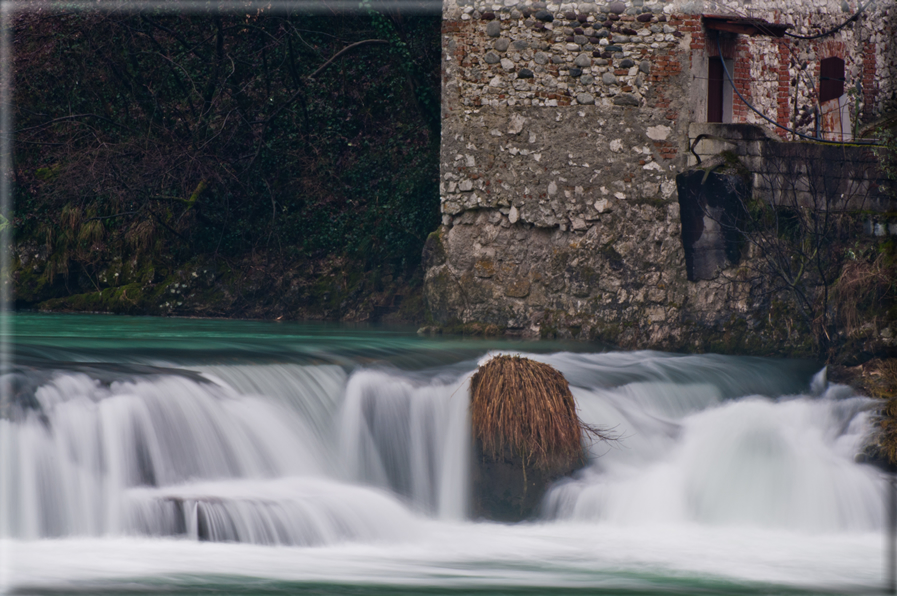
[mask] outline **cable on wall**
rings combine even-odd
[[[865,4],[859,8],[857,12],[840,25],[830,30],[822,32],[818,34],[810,36],[803,36],[790,33],[786,31],[783,35],[797,39],[808,40],[816,39],[836,33],[849,24],[856,21],[862,12],[872,4],[876,3],[876,0],[868,0]]]
[[[726,65],[725,60],[721,60],[722,66],[727,79],[733,90],[745,105],[762,118],[777,127],[802,138],[816,142],[828,144],[842,145],[849,144],[861,144],[865,146],[885,146],[880,143],[870,143],[854,140],[849,142],[839,141],[833,141],[810,136],[797,131],[782,125],[767,116],[761,112],[743,97],[736,87]],[[717,43],[719,55],[723,56],[719,36],[717,36]]]

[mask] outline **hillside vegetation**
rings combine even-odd
[[[21,16],[15,24],[15,274],[17,308],[240,317],[322,318],[356,320],[420,318],[421,250],[428,233],[438,226],[439,77],[439,16],[413,16],[373,12],[344,14],[169,15],[150,12],[137,14],[37,13]]]

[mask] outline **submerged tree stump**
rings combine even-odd
[[[605,434],[581,421],[577,416],[575,402],[566,380],[560,372],[548,365],[517,356],[496,356],[486,363],[472,376],[470,384],[473,446],[472,503],[474,516],[500,521],[520,521],[534,516],[550,483],[579,469],[586,461],[583,440],[587,435],[606,440]]]

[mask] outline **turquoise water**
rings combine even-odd
[[[343,362],[386,361],[413,368],[442,365],[478,356],[489,350],[526,346],[528,350],[542,352],[603,350],[601,345],[558,341],[528,342],[499,339],[466,338],[457,336],[418,336],[415,328],[359,324],[286,322],[144,317],[101,315],[20,313],[14,316],[12,330],[16,353],[21,358],[45,358],[49,360],[90,359],[116,362],[143,361],[154,357],[210,360],[232,358],[291,360],[337,359]]]
[[[562,594],[873,594],[883,585],[883,484],[877,472],[852,460],[870,429],[873,401],[826,381],[816,362],[614,351],[586,343],[532,342],[418,336],[413,329],[370,326],[24,313],[16,316],[9,342],[16,354],[0,419],[0,592],[15,594]],[[540,517],[517,525],[471,519],[468,509],[469,443],[467,380],[481,360],[496,352],[521,353],[557,367],[570,382],[582,419],[619,433],[617,445],[591,445],[587,467],[547,492]]]

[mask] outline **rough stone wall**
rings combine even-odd
[[[621,1],[597,4],[565,4],[508,0],[496,4],[473,0],[446,0],[444,11],[441,185],[442,227],[428,242],[425,293],[434,318],[443,325],[452,322],[489,324],[523,335],[605,339],[626,346],[696,349],[756,349],[789,342],[788,333],[769,321],[767,299],[758,289],[717,278],[693,282],[687,280],[675,176],[689,165],[689,123],[706,120],[707,41],[699,13],[705,12],[699,3]],[[780,101],[791,70],[781,41],[740,36],[735,43],[736,87],[780,123],[791,119],[790,107]],[[734,121],[762,121],[736,100],[732,105]],[[756,0],[751,9],[758,17],[767,3]],[[773,22],[790,13],[779,13],[767,17]],[[760,51],[763,60],[747,62]]]

